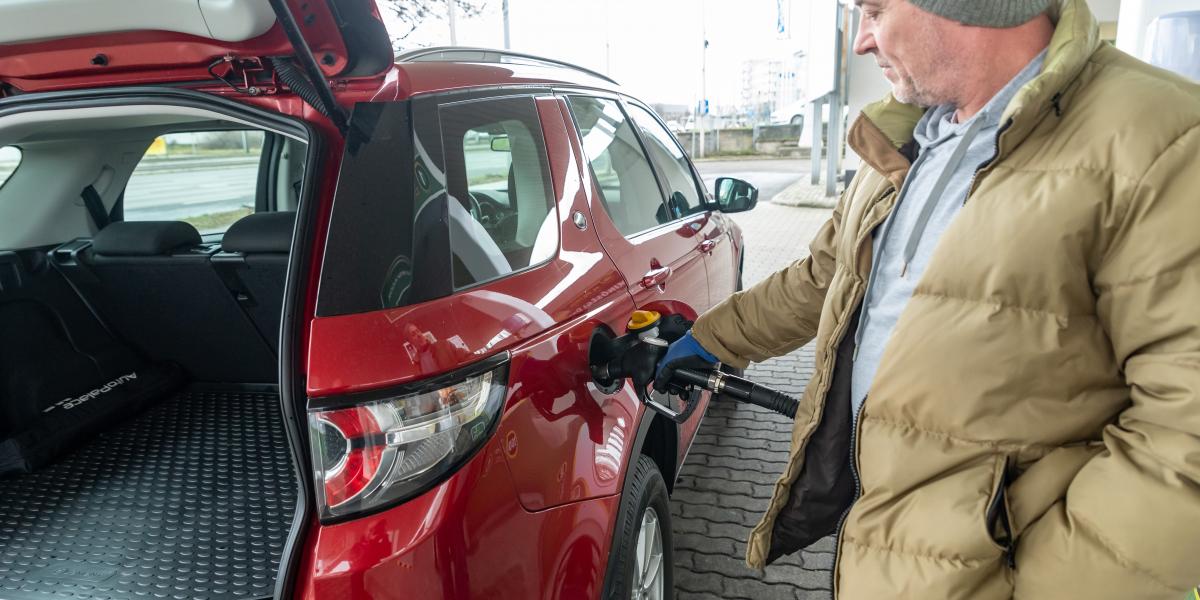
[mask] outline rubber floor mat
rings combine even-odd
[[[292,519],[298,490],[275,393],[192,390],[175,395],[127,423],[104,434],[61,461],[33,474],[0,480],[0,600],[175,598],[179,599],[260,598],[272,596],[277,568]]]

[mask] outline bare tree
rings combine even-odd
[[[418,28],[431,19],[444,22],[447,18],[447,2],[455,2],[458,17],[477,17],[486,7],[489,0],[384,0],[380,4],[395,15],[401,23],[399,29],[391,32],[393,48],[398,51],[404,47],[404,40]]]

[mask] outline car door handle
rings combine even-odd
[[[641,286],[646,289],[664,285],[673,273],[672,268],[668,266],[653,268],[644,275],[641,280]]]
[[[716,238],[703,240],[699,245],[699,250],[703,253],[707,253],[713,251],[718,244],[721,238]]]

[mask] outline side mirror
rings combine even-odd
[[[497,152],[511,152],[511,143],[509,137],[506,135],[502,136],[492,137],[490,141],[490,150]]]
[[[748,211],[756,206],[758,194],[757,188],[747,182],[735,178],[721,177],[715,181],[715,195],[719,210],[725,213],[732,213]]]

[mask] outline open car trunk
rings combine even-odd
[[[86,108],[0,116],[0,145],[21,148],[21,162],[0,187],[0,249],[0,293],[0,600],[168,598],[271,598],[277,594],[277,578],[303,499],[280,397],[280,329],[286,276],[307,151],[302,127],[259,130],[206,108],[184,109],[177,105]],[[214,138],[242,144],[229,151],[202,147]],[[178,212],[191,205],[200,213]]]

